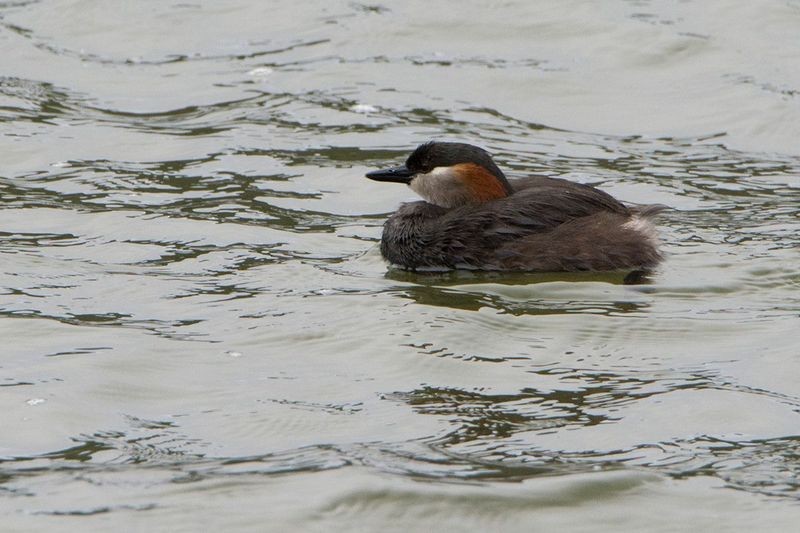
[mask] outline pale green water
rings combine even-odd
[[[114,2],[66,1],[0,2],[0,426],[0,518],[3,531],[393,530],[402,531],[793,531],[800,517],[800,75],[799,2],[327,2]],[[668,259],[647,285],[625,286],[617,275],[421,275],[388,271],[376,248],[383,220],[412,191],[366,180],[363,172],[404,158],[415,145],[432,138],[468,141],[488,147],[512,177],[534,172],[592,183],[628,202],[671,205],[659,223]]]

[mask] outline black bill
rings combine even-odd
[[[414,173],[405,166],[400,166],[381,170],[377,170],[366,173],[366,177],[375,181],[403,183],[406,184],[410,183]]]

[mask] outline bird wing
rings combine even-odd
[[[621,203],[606,193],[593,187],[553,178],[534,178],[511,184],[516,190],[511,196],[475,206],[465,206],[453,209],[441,214],[429,228],[426,245],[436,243],[440,257],[448,257],[451,264],[458,263],[491,267],[492,262],[502,259],[496,252],[507,243],[517,241],[528,236],[548,232],[563,224],[601,212],[606,212],[626,216],[630,215],[630,210]]]

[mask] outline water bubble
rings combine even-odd
[[[268,76],[274,72],[274,70],[268,67],[258,67],[249,71],[247,74],[254,77],[264,77]]]
[[[377,112],[378,108],[372,105],[366,104],[355,104],[350,107],[350,110],[357,113],[370,113]]]

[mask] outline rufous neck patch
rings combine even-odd
[[[495,199],[506,197],[507,193],[504,187],[493,174],[481,166],[474,163],[463,163],[454,165],[453,170],[466,186],[474,200],[479,203]]]

